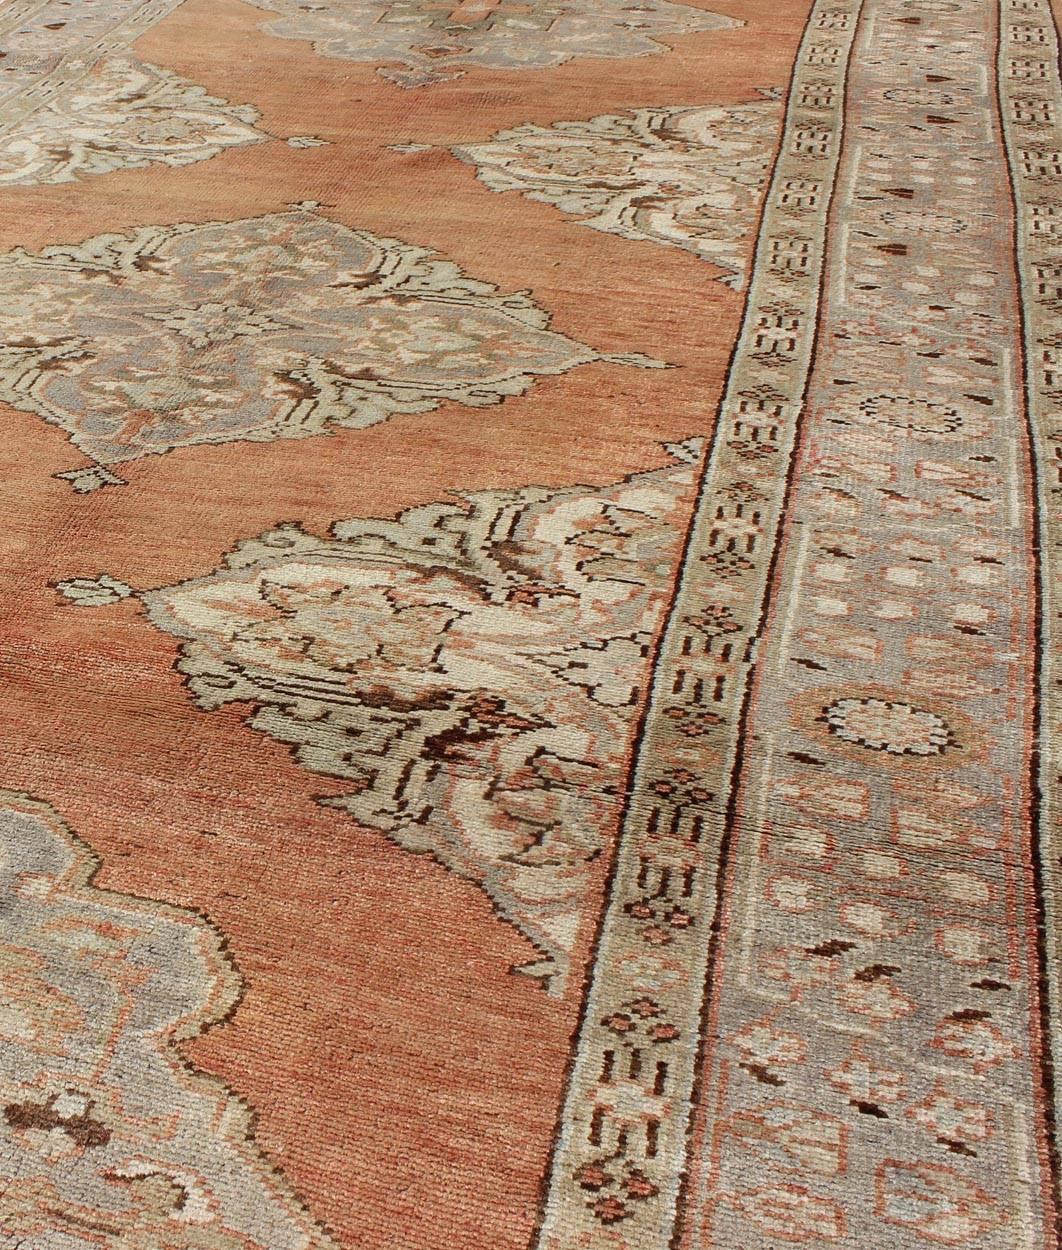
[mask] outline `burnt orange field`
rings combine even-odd
[[[0,1228],[22,1246],[186,1250],[770,1250],[783,1245],[1059,1250],[1055,1093],[1058,867],[1051,766],[1054,594],[1045,494],[1057,430],[1056,168],[1062,111],[1054,20],[1041,5],[999,9],[994,0],[693,0],[507,1],[96,0],[86,7],[10,2],[0,13],[7,114],[0,113],[0,684],[0,852],[13,909],[0,923],[0,980],[12,1011],[1,1069]]]

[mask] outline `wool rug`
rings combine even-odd
[[[1051,0],[5,0],[0,12],[0,1245],[11,1250],[1012,1250],[1059,1250],[1060,1012],[1058,514],[1062,395],[1062,80]]]

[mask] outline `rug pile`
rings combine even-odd
[[[1062,834],[1059,825],[1059,466],[1062,461],[1062,84],[1051,0],[9,0],[0,7],[0,1242],[17,1250],[679,1250],[1061,1250]]]

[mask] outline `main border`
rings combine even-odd
[[[780,146],[765,201],[745,309],[682,557],[678,583],[655,664],[609,879],[532,1247],[538,1250],[664,1250],[674,1241],[687,1159],[706,971],[714,943],[718,869],[732,827],[734,782],[741,760],[742,726],[771,579],[814,351],[825,264],[828,219],[843,142],[846,81],[862,0],[815,0],[795,61]]]

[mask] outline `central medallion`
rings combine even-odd
[[[606,356],[549,328],[549,317],[526,293],[504,294],[427,249],[341,225],[302,205],[288,211],[240,221],[150,226],[30,253],[20,249],[0,256],[0,399],[61,427],[93,464],[64,474],[80,492],[122,482],[112,466],[195,444],[308,437],[332,427],[364,428],[396,414],[428,411],[447,401],[470,407],[490,406],[529,389],[535,376],[556,374],[598,360],[645,366],[659,365],[639,355]]]

